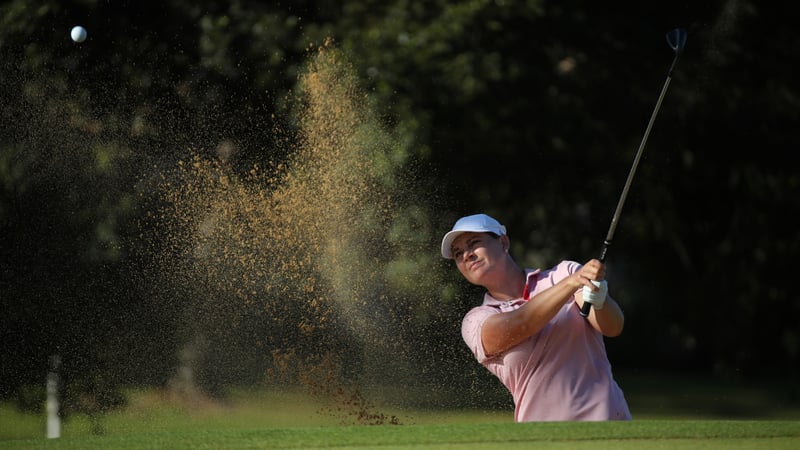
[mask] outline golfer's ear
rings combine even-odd
[[[508,252],[510,248],[510,240],[507,235],[500,235],[499,238],[505,252]]]

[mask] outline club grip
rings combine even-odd
[[[601,263],[605,263],[606,256],[609,248],[611,244],[611,234],[613,234],[614,226],[612,223],[612,228],[607,237],[604,241],[599,260]],[[583,318],[588,317],[591,310],[591,304],[584,302],[580,310],[580,314]]]
[[[580,310],[580,315],[583,317],[588,317],[589,314],[591,309],[591,304],[587,302],[585,302],[582,306]]]

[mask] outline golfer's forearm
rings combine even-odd
[[[554,316],[555,312],[549,314],[545,307],[535,308],[535,312],[528,306],[533,306],[529,303],[522,308],[490,317],[485,321],[481,331],[483,345],[487,355],[492,355],[500,353],[518,344],[541,330],[546,323]],[[529,308],[533,311],[522,311]]]
[[[620,307],[614,300],[609,297],[601,310],[593,310],[595,328],[605,336],[610,337],[615,337],[621,334],[624,326],[624,315]]]
[[[514,346],[540,331],[556,315],[567,299],[574,293],[575,289],[565,280],[531,298],[527,304],[516,310],[493,316],[487,319],[482,329],[482,341],[487,355],[497,354]]]
[[[517,311],[520,313],[520,321],[535,329],[532,334],[537,332],[548,322],[555,316],[564,304],[566,300],[574,294],[578,287],[573,284],[571,279],[567,278],[532,297],[528,303]]]

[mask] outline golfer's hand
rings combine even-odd
[[[592,259],[583,265],[580,270],[576,273],[579,282],[583,285],[582,290],[582,298],[585,303],[591,303],[596,310],[602,309],[605,303],[608,290],[607,284],[604,279],[605,277],[605,267],[603,263],[596,259]]]
[[[584,264],[574,275],[580,288],[581,284],[593,290],[592,281],[599,281],[605,279],[605,267],[603,263],[596,259],[592,259]]]
[[[601,281],[591,281],[595,288],[594,290],[588,286],[584,286],[582,289],[582,297],[584,302],[592,304],[593,308],[596,310],[600,310],[604,307],[608,291],[608,287],[606,279]]]

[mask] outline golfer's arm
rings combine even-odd
[[[486,319],[481,330],[481,337],[486,355],[496,355],[520,343],[529,337],[537,333],[556,315],[567,299],[571,297],[579,286],[573,279],[569,277],[536,295],[525,305],[513,311],[496,314]]]
[[[608,296],[603,308],[599,311],[592,308],[588,318],[593,327],[605,336],[610,337],[615,337],[621,335],[624,325],[624,315],[617,302]]]

